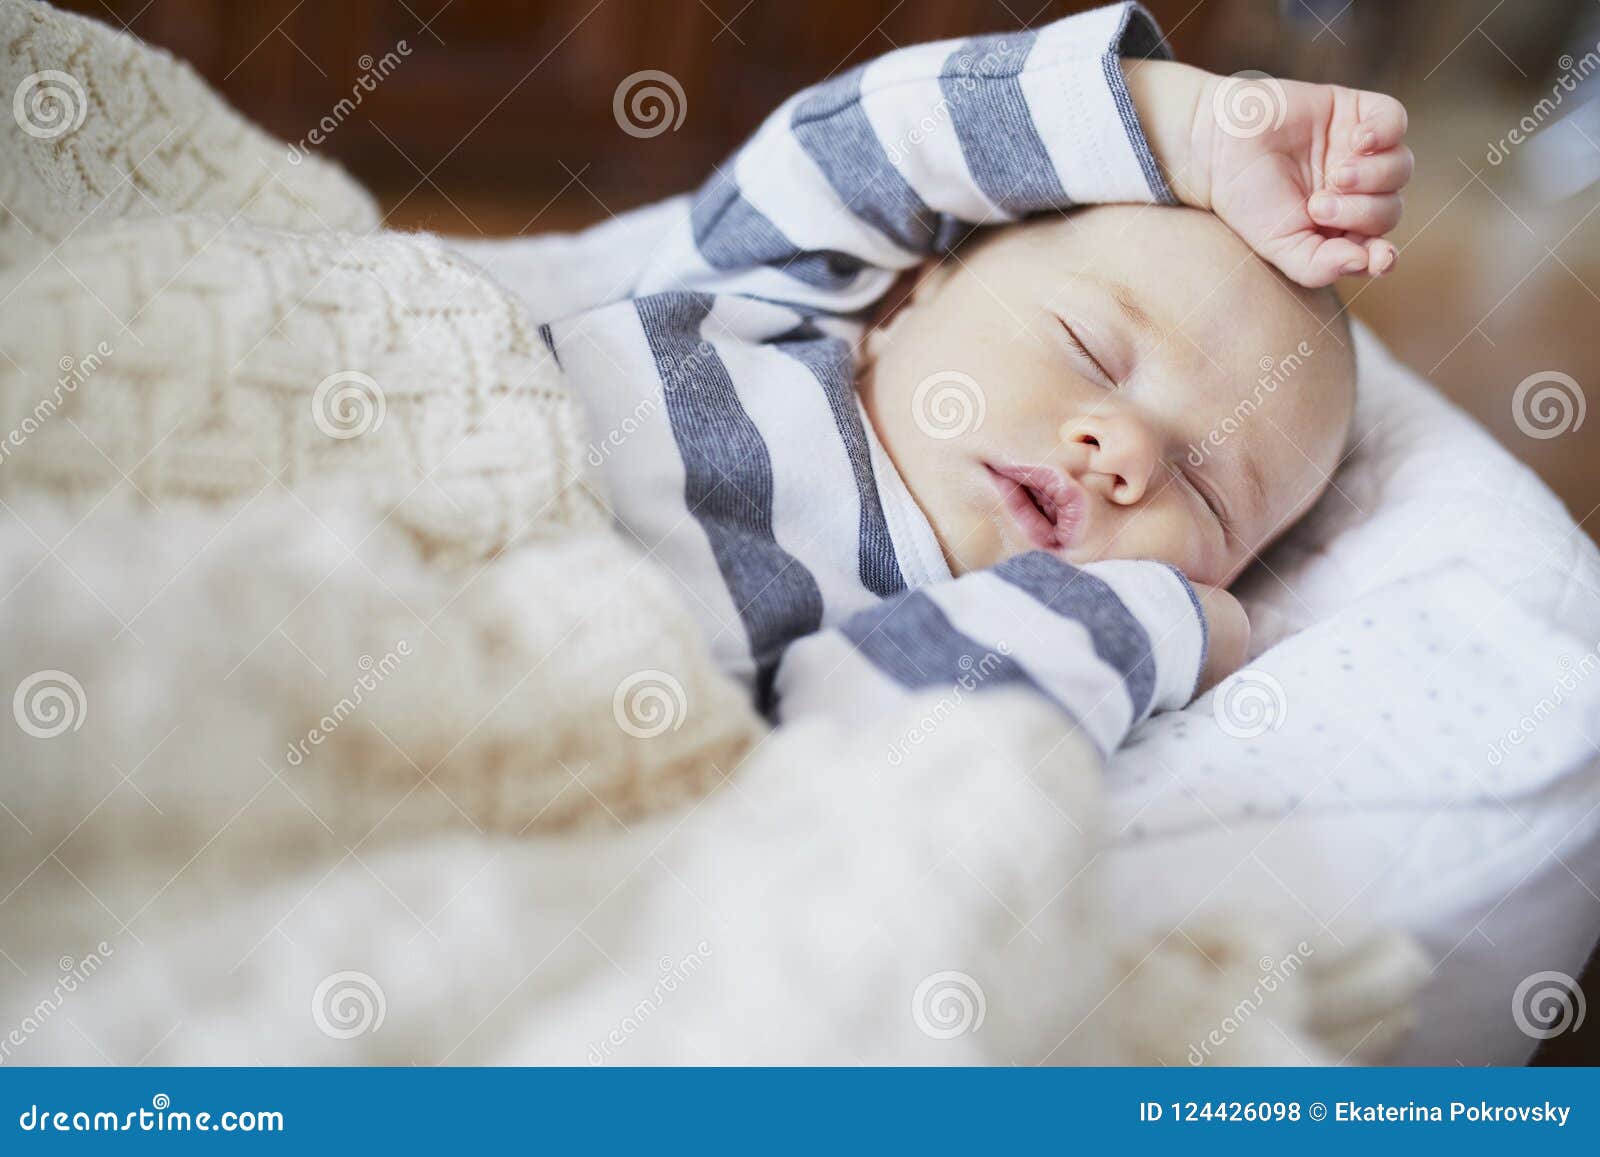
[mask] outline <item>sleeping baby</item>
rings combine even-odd
[[[1179,707],[1245,660],[1249,623],[1225,586],[1318,498],[1338,462],[1352,413],[1355,371],[1348,329],[1329,285],[1342,275],[1385,275],[1398,255],[1388,240],[1412,166],[1401,105],[1379,94],[1262,78],[1218,78],[1163,59],[1159,32],[1137,4],[1092,10],[1034,31],[902,49],[793,97],[695,195],[678,203],[668,232],[609,303],[543,327],[544,337],[585,403],[596,439],[593,449],[617,522],[678,579],[718,658],[774,720],[824,712],[859,720],[923,689],[1026,687],[1056,703],[1104,753],[1154,710]]]

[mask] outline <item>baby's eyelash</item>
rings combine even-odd
[[[1118,385],[1117,379],[1104,367],[1082,341],[1070,325],[1064,319],[1059,322],[1069,341],[1104,377],[1109,382],[1114,386]]]
[[[1202,501],[1217,519],[1224,533],[1231,536],[1233,532],[1233,527],[1221,505],[1212,495],[1209,489],[1200,485],[1194,477],[1186,473],[1180,471],[1186,482],[1200,497]]]

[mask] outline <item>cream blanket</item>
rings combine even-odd
[[[0,743],[0,1063],[1276,1062],[1368,1057],[1403,1029],[1420,968],[1409,942],[1389,935],[1338,947],[1217,909],[1176,930],[1120,929],[1096,890],[1098,765],[1044,704],[1001,694],[948,711],[938,695],[865,734],[840,734],[824,720],[770,732],[710,662],[673,579],[608,529],[604,500],[583,472],[578,409],[521,308],[482,273],[429,238],[379,232],[370,199],[330,165],[291,165],[179,64],[125,36],[27,0],[0,1],[0,84],[16,106],[0,133],[0,686],[13,702]],[[935,720],[936,738],[890,766],[890,745]]]

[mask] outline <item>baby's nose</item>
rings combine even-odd
[[[1079,447],[1088,472],[1104,478],[1106,495],[1114,502],[1125,505],[1137,504],[1145,496],[1160,459],[1156,440],[1146,425],[1135,418],[1116,415],[1096,415],[1072,421],[1061,431],[1064,442]]]

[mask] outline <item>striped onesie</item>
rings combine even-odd
[[[759,707],[776,721],[822,712],[861,720],[923,689],[1028,687],[1059,705],[1104,754],[1153,710],[1186,704],[1203,666],[1207,629],[1192,588],[1178,571],[1157,562],[1114,560],[1078,567],[1039,551],[954,579],[931,528],[875,436],[855,392],[855,354],[869,310],[902,271],[945,251],[973,227],[1082,203],[1172,201],[1138,124],[1117,58],[1160,54],[1158,29],[1138,4],[1119,4],[1071,17],[1037,30],[901,49],[788,100],[697,194],[664,207],[668,226],[649,255],[629,254],[615,293],[541,331],[589,413],[592,449],[619,525],[676,577],[722,668],[746,684]]]

